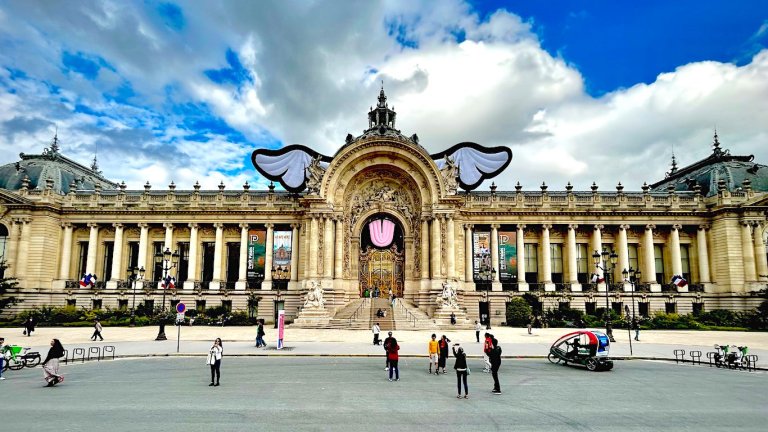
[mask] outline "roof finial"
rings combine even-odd
[[[714,152],[717,156],[718,155],[722,154],[722,149],[721,149],[719,141],[717,131],[715,126],[714,130],[714,134],[712,146],[713,146],[713,154]]]
[[[99,169],[97,158],[97,155],[94,155],[94,157],[92,163],[90,167],[93,172],[100,175],[101,174],[101,170],[100,172]]]
[[[677,170],[677,164],[675,155],[673,150],[671,160],[671,165],[670,174],[674,174]]]

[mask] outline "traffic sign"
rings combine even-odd
[[[176,305],[176,309],[179,314],[184,314],[186,309],[186,308],[185,304],[180,302]]]
[[[176,321],[179,322],[184,322],[185,320],[185,314],[183,313],[177,313]]]

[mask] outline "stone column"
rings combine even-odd
[[[756,263],[757,275],[758,280],[762,282],[768,281],[768,258],[766,255],[766,249],[763,231],[764,226],[757,222],[754,227],[754,250]]]
[[[16,270],[15,277],[22,280],[28,278],[27,273],[27,265],[29,253],[30,229],[31,231],[30,223],[32,219],[25,218],[21,218],[16,221],[20,226],[20,233],[18,242],[18,246],[16,262]]]
[[[703,224],[698,226],[697,237],[697,246],[699,270],[699,279],[702,284],[710,283],[710,274],[708,250],[706,230],[710,229],[708,225]]]
[[[272,273],[273,260],[274,238],[274,224],[269,223],[265,225],[267,229],[266,233],[265,250],[265,269],[264,282],[262,285],[262,289],[271,289]]]
[[[442,278],[441,265],[441,230],[439,217],[435,217],[432,221],[431,250],[431,260],[432,280],[438,280]]]
[[[292,232],[292,242],[291,246],[292,250],[291,261],[291,281],[296,282],[298,281],[298,269],[299,247],[299,232],[300,224],[296,223],[291,224]],[[339,272],[340,275],[340,269]]]
[[[456,254],[455,241],[455,229],[453,215],[446,215],[446,259],[447,275],[448,279],[452,279],[456,278],[456,273],[455,258]]]
[[[669,242],[670,254],[672,270],[673,275],[678,275],[682,276],[682,266],[680,246],[679,231],[682,227],[680,224],[675,224],[671,226]]]
[[[592,239],[592,249],[590,256],[596,251],[601,254],[602,252],[602,237],[601,232],[605,225],[597,224],[594,227]],[[595,273],[600,277],[604,277],[603,270],[598,267],[594,267],[594,263],[592,263],[593,268]],[[598,284],[598,290],[604,290],[606,286],[604,282]],[[601,266],[610,263],[602,263]]]
[[[656,227],[654,224],[648,224],[645,229],[643,238],[644,260],[645,267],[642,273],[642,277],[646,283],[656,284],[656,277],[655,260],[653,238],[653,231]]]
[[[465,224],[465,282],[469,283],[473,283],[473,259],[472,248],[473,244],[472,239],[472,232],[473,224]]]
[[[528,285],[525,279],[525,275],[526,271],[525,266],[525,254],[524,231],[526,225],[522,224],[517,224],[517,237],[516,241],[517,245],[517,263],[518,285],[519,291],[528,291]]]
[[[491,255],[491,263],[493,278],[492,282],[499,282],[499,264],[498,241],[498,230],[500,225],[496,224],[492,224],[491,227],[490,246],[489,244]]]
[[[745,282],[752,282],[757,280],[752,234],[752,226],[751,222],[745,221],[742,224],[742,251],[744,267]]]
[[[187,279],[184,284],[184,289],[190,289],[194,288],[194,282],[198,280],[198,251],[199,241],[198,237],[199,225],[196,223],[189,223],[188,225],[190,229],[190,235],[189,258]]]
[[[578,282],[577,250],[576,237],[576,230],[579,226],[575,224],[569,224],[567,234],[567,245],[568,267],[568,282],[572,284],[577,284]]]
[[[140,269],[142,267],[149,271],[147,260],[148,239],[149,227],[148,223],[139,223],[138,225],[140,229],[140,237],[138,251],[138,256],[137,265]]]
[[[621,280],[624,284],[624,291],[631,291],[631,285],[625,281],[623,281],[623,275],[620,274],[625,270],[629,270],[629,258],[628,249],[627,230],[631,227],[625,223],[618,226],[618,240],[617,249],[618,261],[616,271],[620,276],[615,280]]]
[[[90,223],[87,225],[90,229],[87,258],[86,265],[86,273],[95,275],[97,254],[98,248],[98,244],[99,224],[95,223]]]
[[[429,218],[422,218],[421,235],[421,276],[423,280],[429,279],[430,275],[430,258],[430,243]]]
[[[333,226],[334,222],[332,217],[329,215],[324,218],[324,241],[323,250],[324,248],[323,258],[324,262],[323,267],[323,277],[326,279],[332,279],[333,277],[334,264],[333,260],[334,250],[334,228]]]
[[[112,273],[109,280],[114,281],[127,279],[126,275],[123,273],[122,262],[124,227],[123,223],[114,223],[113,226],[115,230],[113,255],[112,260]],[[116,282],[114,287],[116,288]]]
[[[334,247],[334,279],[342,280],[343,274],[343,216],[339,216],[334,220],[335,224]]]
[[[214,255],[212,281],[210,282],[209,289],[214,290],[220,287],[222,280],[222,259],[225,252],[223,239],[224,231],[224,223],[216,223],[213,225],[216,230],[215,234]]]
[[[235,290],[243,290],[247,288],[247,278],[248,256],[248,239],[249,223],[240,223],[239,226],[241,230],[239,257],[238,280],[235,285]]]
[[[164,223],[163,226],[165,229],[164,247],[162,251],[169,250],[173,253],[175,249],[173,243],[173,237],[174,225],[171,223]]]
[[[61,249],[61,258],[59,275],[59,279],[64,280],[69,280],[70,278],[71,259],[72,243],[73,225],[70,223],[62,223],[63,231],[63,239]]]
[[[547,285],[552,285],[551,268],[551,258],[550,235],[551,224],[543,224],[541,233],[542,265],[542,281],[545,285],[545,290]]]
[[[318,231],[318,219],[314,216],[312,216],[310,221],[309,232],[308,260],[309,268],[309,277],[313,278],[317,276],[317,255],[318,253],[317,244],[319,240]]]
[[[13,277],[19,274],[17,270],[18,256],[18,250],[20,233],[19,222],[15,220],[11,220],[7,251],[5,255],[6,263],[8,267],[5,272],[5,277]]]

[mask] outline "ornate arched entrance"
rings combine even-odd
[[[388,297],[390,293],[397,297],[402,297],[404,288],[405,262],[404,239],[403,230],[397,219],[385,213],[378,213],[367,218],[360,233],[359,271],[358,276],[361,296],[371,296]]]

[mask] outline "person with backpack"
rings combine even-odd
[[[489,354],[493,348],[492,344],[492,340],[493,336],[490,333],[486,332],[484,336],[485,337],[484,342],[484,346],[483,350],[484,356],[484,367],[483,372],[487,373],[491,373],[491,364],[489,358]]]
[[[399,356],[398,352],[400,348],[395,338],[392,337],[387,349],[387,356],[389,364],[389,382],[393,381],[393,373],[394,371],[395,381],[399,381],[399,370],[398,366]]]
[[[491,366],[491,371],[494,382],[494,388],[491,392],[496,395],[500,395],[501,393],[500,385],[498,377],[498,372],[500,368],[501,362],[501,356],[502,352],[501,348],[498,344],[498,340],[492,337],[492,348],[489,354],[488,354]]]
[[[396,345],[396,340],[392,335],[392,331],[388,332],[388,337],[384,340],[383,345],[383,346],[385,350],[385,361],[386,359],[385,371],[389,371],[390,367],[389,355],[389,346],[394,342]]]
[[[457,376],[457,388],[458,390],[457,399],[462,397],[461,391],[462,381],[464,386],[464,399],[468,399],[468,385],[467,381],[469,372],[466,359],[466,355],[462,347],[461,348],[457,342],[452,348],[454,357],[456,358],[454,366]]]
[[[94,332],[90,339],[95,342],[97,337],[102,341],[104,340],[101,334],[103,328],[99,320],[97,318],[94,322]]]
[[[256,347],[264,347],[267,345],[266,344],[263,339],[265,335],[264,326],[264,319],[260,319],[258,322],[256,341]]]

